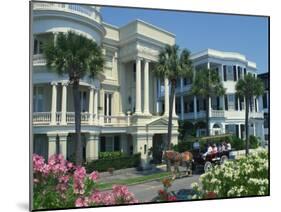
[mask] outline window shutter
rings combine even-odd
[[[235,109],[237,112],[238,108],[238,97],[239,96],[235,95]]]
[[[228,110],[228,96],[226,95],[224,96],[225,104],[225,110]]]
[[[237,77],[236,72],[237,72],[236,67],[237,66],[233,66],[233,69],[234,81],[237,81]]]
[[[242,67],[238,66],[238,80],[242,79],[241,78],[241,68]]]
[[[199,112],[200,108],[199,104],[199,100],[197,98],[197,112]]]
[[[244,76],[246,76],[247,72],[245,67],[244,70]]]
[[[216,99],[217,101],[217,110],[221,109],[220,108],[220,97],[218,95]]]
[[[239,97],[240,102],[239,100],[240,108],[240,112],[242,109],[242,107],[243,99],[240,99]]]
[[[227,81],[226,69],[226,65],[223,66],[223,67],[224,81]]]
[[[239,125],[235,125],[236,129],[236,136],[239,137]]]
[[[206,104],[206,99],[204,99],[203,102],[203,108],[206,112],[206,107],[207,109]]]

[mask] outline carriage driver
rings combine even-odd
[[[206,157],[207,155],[212,153],[213,149],[211,144],[208,144],[208,148],[206,153],[203,154],[203,157]]]

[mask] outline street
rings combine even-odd
[[[134,185],[128,186],[130,192],[134,193],[136,198],[141,202],[149,202],[158,195],[158,191],[159,189],[163,189],[163,185],[161,181],[157,180],[158,181],[153,181],[141,184]],[[172,186],[169,189],[169,191],[173,191],[176,192],[182,189],[187,189],[191,188],[191,183],[196,182],[200,181],[199,180],[200,175],[199,174],[195,174],[191,177],[185,177],[180,179],[176,179],[176,180],[172,182]]]

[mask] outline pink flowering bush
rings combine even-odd
[[[86,173],[86,169],[83,167],[78,166],[78,167],[64,159],[63,155],[52,155],[46,164],[44,158],[35,154],[33,156],[33,199],[34,209],[58,208],[79,207],[83,207],[101,205],[110,205],[121,204],[136,203],[137,201],[132,193],[129,192],[127,187],[116,185],[111,192],[101,192],[96,189],[99,177],[99,173],[95,171],[89,174]]]

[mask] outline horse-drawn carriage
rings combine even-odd
[[[193,161],[192,165],[193,169],[195,169],[199,167],[203,167],[205,172],[209,171],[214,165],[220,165],[222,164],[229,159],[229,156],[230,150],[220,151],[213,153],[207,154],[205,155],[199,151],[194,151],[194,150],[192,151],[193,157]]]

